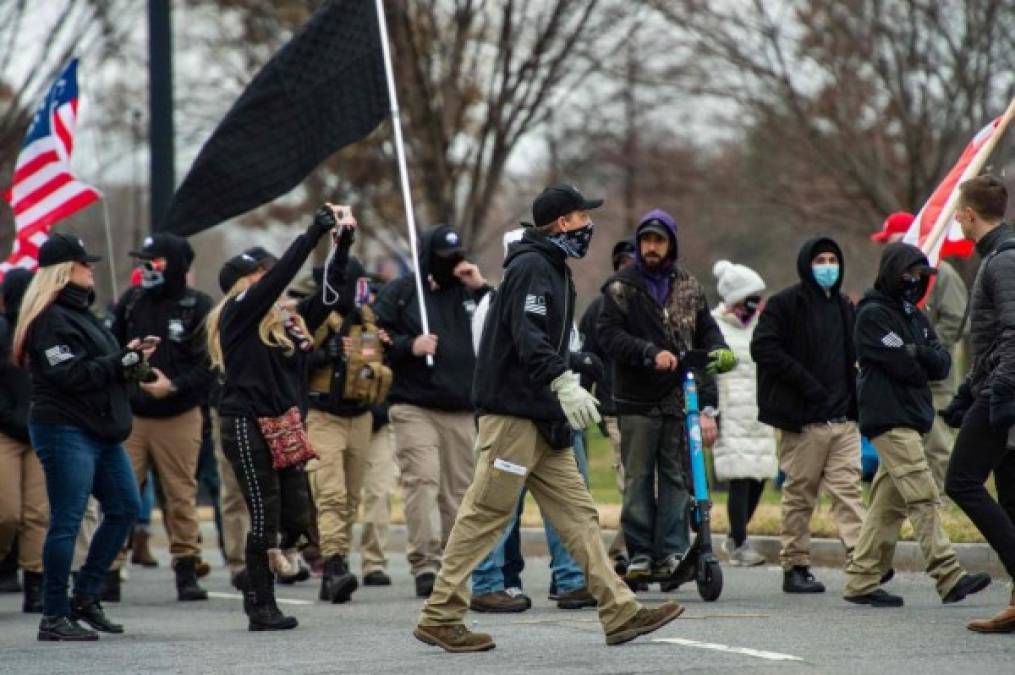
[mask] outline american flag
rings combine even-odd
[[[983,154],[991,151],[994,145],[989,143],[999,132],[1002,118],[998,117],[979,131],[966,147],[957,162],[934,191],[913,222],[903,241],[924,249],[932,266],[936,266],[941,258],[950,256],[967,257],[974,251],[974,242],[966,239],[962,233],[961,226],[951,217],[943,235],[932,249],[927,250],[928,239],[946,206],[962,182],[976,176],[986,158]]]
[[[78,105],[77,69],[78,61],[74,58],[64,70],[36,111],[16,163],[12,184],[4,193],[4,198],[14,211],[16,234],[11,254],[0,266],[0,278],[15,266],[33,270],[37,267],[38,249],[47,240],[52,225],[97,201],[102,196],[97,190],[79,181],[71,172],[70,159],[73,147]]]

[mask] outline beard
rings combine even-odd
[[[643,260],[645,268],[650,271],[654,271],[658,269],[662,266],[663,262],[662,258],[656,255],[651,255],[649,256],[644,256]]]

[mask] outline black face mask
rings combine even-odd
[[[905,301],[914,304],[918,303],[922,298],[925,285],[922,276],[916,275],[904,274],[902,277],[900,297]]]
[[[760,296],[750,296],[743,301],[742,306],[736,308],[734,311],[736,315],[745,325],[749,323],[752,318],[756,315],[760,307],[762,301]]]
[[[431,274],[434,280],[440,288],[449,288],[462,282],[454,275],[454,268],[465,259],[460,253],[449,257],[434,256],[431,268]]]

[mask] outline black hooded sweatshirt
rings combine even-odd
[[[429,323],[430,332],[438,336],[434,367],[428,367],[425,357],[417,357],[412,352],[412,342],[423,333],[416,290],[413,275],[408,275],[392,281],[382,289],[374,305],[379,327],[387,331],[393,341],[387,354],[395,378],[388,399],[393,404],[401,403],[448,411],[472,411],[471,390],[476,361],[472,343],[471,320],[478,302],[491,289],[487,286],[473,292],[456,280],[435,290],[430,289],[427,278],[439,263],[432,251],[434,241],[445,236],[449,228],[441,225],[422,237],[419,262]]]
[[[772,296],[761,315],[751,343],[751,354],[757,365],[759,421],[783,430],[799,433],[804,425],[843,418],[855,421],[857,417],[856,392],[856,357],[853,339],[855,316],[854,306],[840,291],[845,271],[844,261],[840,247],[830,238],[815,238],[804,243],[799,253],[797,267],[800,282]],[[811,263],[820,247],[835,251],[840,263],[839,279],[827,294],[815,281]]]
[[[913,265],[929,265],[926,256],[916,247],[902,243],[893,243],[884,248],[875,287],[866,293],[858,308],[855,330],[855,340],[860,369],[858,384],[859,422],[861,432],[871,439],[894,428],[909,428],[922,434],[930,431],[935,414],[929,382],[944,379],[950,370],[951,358],[947,350],[942,347],[924,313],[914,305],[902,298],[902,274]]]
[[[27,270],[15,268],[6,274],[3,281],[2,289],[4,312],[0,317],[0,432],[16,440],[26,443],[30,442],[27,425],[31,395],[31,377],[28,371],[14,365],[11,359],[14,333],[17,323],[21,302],[33,275]]]
[[[565,417],[557,397],[550,388],[550,384],[568,369],[570,335],[574,313],[576,294],[564,252],[538,232],[528,227],[520,241],[512,245],[505,260],[505,274],[488,311],[477,357],[473,390],[475,406],[479,413],[515,416],[539,422],[563,422]]]
[[[150,360],[150,365],[161,370],[173,383],[177,391],[162,399],[154,399],[135,385],[132,390],[131,400],[133,412],[140,417],[164,418],[178,415],[207,402],[213,377],[207,354],[205,320],[213,304],[208,295],[187,286],[186,277],[194,253],[185,239],[174,237],[169,240],[164,283],[150,288],[130,288],[122,295],[114,310],[114,318],[111,330],[123,348],[132,340],[150,335],[161,337],[161,343]]]

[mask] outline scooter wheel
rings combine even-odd
[[[709,602],[717,600],[721,595],[723,584],[723,577],[721,568],[718,562],[710,562],[705,565],[703,577],[698,579],[697,584],[699,594],[704,601]]]

